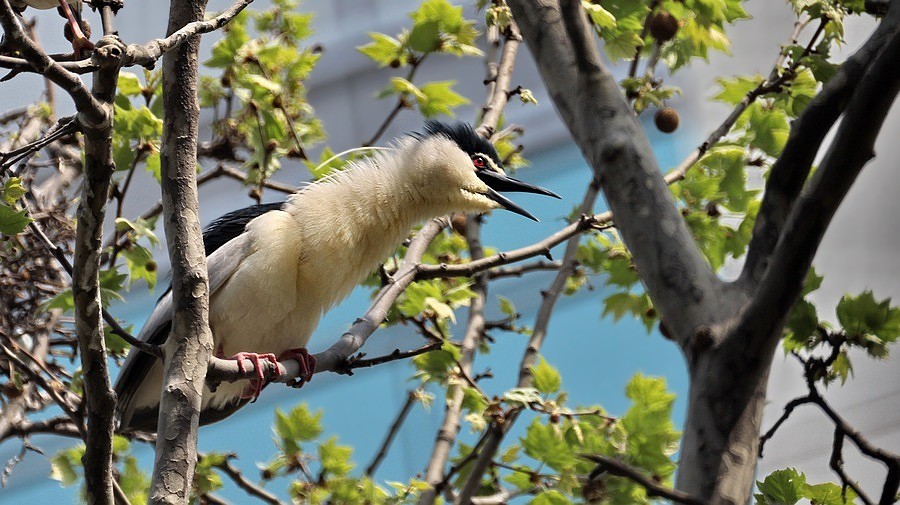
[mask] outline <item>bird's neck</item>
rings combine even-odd
[[[429,218],[444,214],[450,210],[446,204],[433,202],[423,194],[416,164],[413,144],[405,141],[390,151],[380,152],[364,161],[353,163],[346,169],[301,190],[289,200],[284,210],[292,214],[299,224],[302,235],[301,261],[317,265],[314,271],[340,277],[331,280],[350,289],[378,266],[406,237],[413,226]]]

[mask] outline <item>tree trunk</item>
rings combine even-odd
[[[697,354],[693,359],[689,359],[690,381],[687,416],[681,445],[676,487],[689,494],[707,500],[712,504],[743,504],[748,502],[754,481],[760,430],[766,390],[774,349],[755,354],[764,357],[751,359],[737,346],[723,345]]]

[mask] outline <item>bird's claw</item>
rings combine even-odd
[[[250,352],[240,352],[226,359],[236,361],[238,368],[241,373],[245,372],[243,360],[249,360],[253,365],[256,378],[250,380],[250,384],[242,391],[241,398],[244,399],[251,398],[254,403],[268,382],[262,368],[262,362],[265,361],[272,364],[275,368],[276,374],[279,370],[279,364],[274,354],[270,353],[261,354]],[[221,349],[219,349],[217,354],[221,353]]]
[[[308,352],[307,348],[296,348],[287,350],[279,355],[278,360],[282,361],[290,359],[297,361],[300,368],[300,372],[297,379],[288,384],[292,387],[298,388],[311,380],[312,376],[315,372],[316,362],[316,358]]]

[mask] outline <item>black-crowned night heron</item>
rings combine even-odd
[[[499,192],[527,192],[559,197],[552,192],[507,176],[493,144],[476,134],[469,125],[428,122],[423,132],[398,139],[393,146],[297,191],[282,204],[259,205],[231,213],[213,222],[205,233],[210,287],[209,321],[217,354],[256,363],[276,362],[276,356],[298,359],[308,381],[315,364],[304,348],[323,314],[342,299],[407,237],[411,228],[424,220],[454,212],[481,212],[503,208],[534,219],[534,217]],[[133,348],[116,382],[121,430],[156,430],[162,381],[162,364],[150,355]],[[203,391],[200,424],[207,424],[227,417],[259,394],[263,381],[240,380]],[[161,298],[139,335],[139,339],[162,345],[170,331],[174,308],[171,292]]]

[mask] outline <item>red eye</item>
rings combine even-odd
[[[473,166],[477,168],[482,169],[486,168],[486,163],[483,157],[479,156],[472,157]]]

